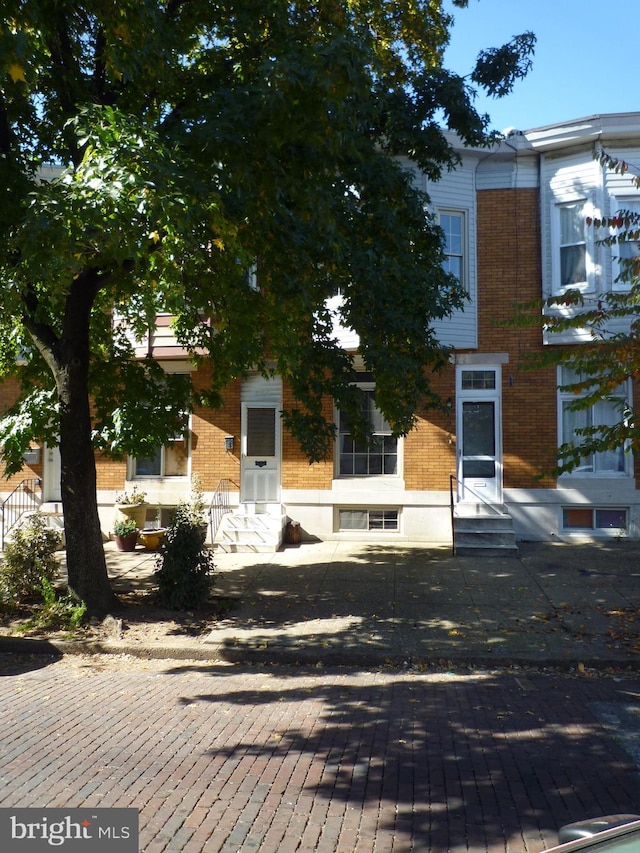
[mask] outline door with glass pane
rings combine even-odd
[[[459,500],[463,502],[495,504],[502,501],[502,470],[501,447],[499,379],[498,368],[465,368],[459,371],[458,398],[458,423],[457,436]]]
[[[272,405],[244,404],[242,410],[242,458],[241,481],[241,501],[246,502],[262,503],[279,501],[280,487],[279,453],[279,409]]]
[[[50,446],[44,445],[43,499],[48,502],[57,502],[61,501],[61,460],[59,446]]]

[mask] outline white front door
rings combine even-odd
[[[60,451],[58,446],[52,447],[45,445],[43,451],[44,455],[43,466],[43,500],[46,502],[61,502],[61,466]]]
[[[280,420],[279,407],[266,403],[247,403],[242,405],[242,437],[241,500],[246,503],[271,503],[278,502],[280,498],[280,466],[279,462],[280,428]]]
[[[465,366],[458,369],[457,386],[457,413],[458,497],[463,502],[494,504],[502,502],[501,402],[500,397],[500,367],[487,367]]]

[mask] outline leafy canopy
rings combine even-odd
[[[358,331],[363,364],[376,377],[378,404],[398,434],[410,429],[420,402],[435,402],[425,367],[438,369],[448,356],[433,334],[433,320],[445,317],[465,300],[458,283],[442,270],[441,234],[408,164],[412,162],[434,180],[457,163],[441,123],[471,145],[487,144],[488,117],[474,110],[474,85],[501,96],[527,71],[534,40],[530,33],[482,54],[467,80],[444,69],[442,61],[453,19],[436,0],[100,0],[4,0],[0,14],[0,376],[20,378],[22,396],[0,424],[0,440],[9,471],[19,468],[22,452],[34,436],[55,442],[60,409],[74,405],[68,379],[78,365],[87,363],[86,391],[93,401],[93,441],[106,452],[146,454],[180,429],[196,394],[187,379],[163,373],[152,358],[134,361],[130,329],[142,336],[160,311],[174,314],[176,336],[196,361],[211,364],[211,386],[197,391],[204,403],[219,404],[225,384],[256,366],[267,375],[276,370],[290,382],[296,402],[284,416],[312,460],[325,455],[334,431],[323,415],[323,397],[330,395],[357,420],[352,357],[338,347],[326,299],[340,291],[339,322]]]

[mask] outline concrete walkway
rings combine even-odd
[[[215,594],[235,601],[227,619],[214,625],[208,636],[183,641],[177,648],[147,650],[152,656],[175,656],[236,661],[291,662],[378,666],[386,663],[438,665],[449,661],[479,665],[529,663],[537,665],[636,666],[640,660],[640,542],[613,540],[588,544],[520,543],[520,557],[452,557],[450,550],[417,543],[361,544],[342,542],[307,543],[272,554],[216,554]],[[156,555],[139,550],[132,555],[119,553],[107,544],[108,567],[116,589],[151,586]]]

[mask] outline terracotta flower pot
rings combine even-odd
[[[117,549],[124,552],[131,552],[135,550],[137,543],[139,534],[137,530],[123,537],[114,534],[114,539]]]

